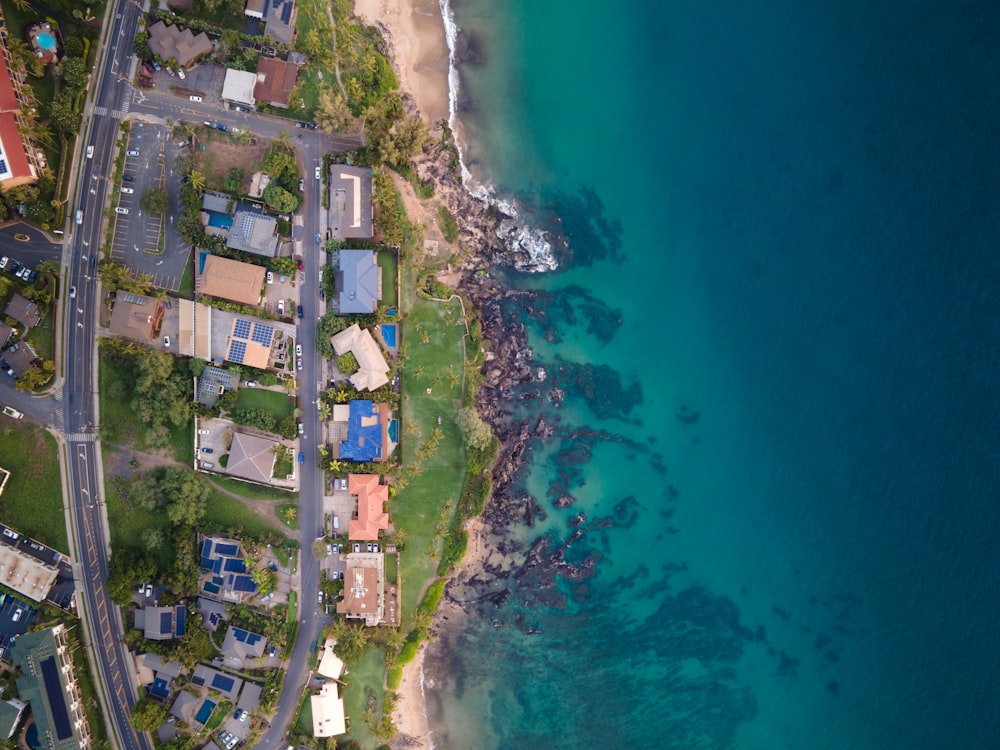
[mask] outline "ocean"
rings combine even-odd
[[[518,490],[537,499],[536,520],[501,532],[514,568],[481,590],[512,590],[506,603],[481,602],[428,647],[426,692],[437,750],[512,748],[736,748],[743,750],[1000,748],[1000,393],[1000,203],[1000,43],[1000,4],[911,2],[764,3],[640,1],[633,4],[452,0],[453,19],[469,42],[458,101],[466,164],[478,180],[520,203],[524,222],[564,229],[572,250],[553,272],[533,274],[495,269],[507,286],[534,292],[504,309],[509,320],[526,324],[534,361],[546,377],[511,396],[513,418],[555,423],[556,435],[533,445]],[[526,550],[541,538],[550,552],[571,540],[558,571],[519,567]],[[584,534],[571,539],[580,512]]]

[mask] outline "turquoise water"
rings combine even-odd
[[[44,33],[39,33],[36,38],[38,43],[42,48],[50,51],[54,51],[56,47],[55,40],[51,35]]]
[[[396,349],[396,340],[397,328],[396,324],[382,324],[380,331],[383,340],[390,349]]]
[[[461,630],[432,643],[427,660],[429,708],[438,748],[578,748],[583,746],[689,748],[991,748],[1000,734],[1000,641],[996,638],[1000,469],[997,389],[1000,267],[994,248],[1000,217],[995,198],[1000,166],[992,125],[1000,111],[994,44],[999,10],[852,2],[823,6],[649,3],[631,5],[465,1],[455,7],[457,24],[475,37],[484,63],[461,68],[467,99],[462,115],[470,167],[504,194],[517,194],[538,222],[557,210],[575,251],[555,275],[504,275],[506,284],[537,291],[531,302],[509,303],[504,312],[528,327],[530,347],[548,379],[523,387],[512,417],[558,424],[555,438],[534,447],[520,489],[537,499],[543,516],[504,532],[514,569],[481,590],[513,592],[506,604],[475,604]],[[594,562],[593,577],[549,579],[519,567],[525,548],[543,537],[555,548],[570,538],[570,518],[583,511],[588,532],[564,554],[570,563]],[[567,393],[558,409],[544,395],[555,386]],[[557,510],[552,500],[568,493],[573,507]]]

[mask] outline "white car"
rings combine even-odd
[[[0,269],[5,269],[9,262],[9,258],[7,256],[3,256],[0,260]]]
[[[315,179],[320,180],[321,178],[321,169],[318,165],[315,169]]]
[[[278,315],[280,316],[284,315],[284,301],[283,299],[278,301],[277,308]]]
[[[266,283],[269,284],[273,284],[274,278],[273,274],[271,271],[267,271],[266,276]]]
[[[136,149],[132,149],[127,151],[127,155],[131,157],[137,157],[140,155],[140,151]]]
[[[86,153],[86,157],[87,159],[91,159],[93,157],[94,153],[94,146],[90,144],[87,148]]]
[[[134,189],[129,187],[124,187],[124,186],[120,188],[120,192],[123,194],[127,194],[129,195],[134,194]]]
[[[188,97],[191,102],[202,102],[202,97],[200,96],[192,95]]]
[[[295,351],[297,357],[301,357],[302,355],[302,348],[301,344],[296,344]]]
[[[128,208],[120,207],[120,206],[115,208],[115,212],[119,214],[124,214],[126,215],[130,213],[129,209]]]
[[[206,429],[198,429],[198,434],[202,435],[206,435],[210,434],[210,431]]]
[[[72,300],[76,297],[76,289],[75,285],[70,287],[69,295]]]
[[[303,435],[304,433],[304,426],[300,421],[297,426],[299,435]]]
[[[302,359],[298,358],[296,362],[297,370],[301,371],[303,368]]]
[[[170,346],[170,337],[168,336],[164,336],[163,341],[165,348],[169,348]]]

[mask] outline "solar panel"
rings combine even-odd
[[[222,692],[227,692],[232,689],[235,683],[235,679],[221,674],[217,674],[213,677],[212,684],[212,688],[220,690]]]
[[[235,577],[233,584],[233,589],[238,592],[247,592],[247,593],[256,591],[257,586],[249,576],[241,575]]]
[[[274,330],[272,326],[267,325],[257,324],[254,328],[251,341],[270,347],[273,336]]]
[[[292,6],[290,4],[282,7],[281,12],[281,19],[283,23],[287,25],[289,22],[292,10]]]
[[[140,306],[146,306],[148,299],[139,295],[128,293],[124,293],[120,296],[124,302]]]
[[[235,320],[233,336],[242,339],[247,339],[250,334],[251,328],[251,322],[240,319]]]
[[[160,633],[166,634],[172,632],[173,612],[166,612],[164,613],[160,613]]]
[[[239,550],[239,546],[231,543],[220,543],[216,545],[216,550],[219,555],[229,556],[231,557],[236,555]]]
[[[9,169],[7,165],[6,160],[0,158],[0,174],[5,174],[9,173]]]
[[[59,677],[59,669],[54,656],[43,659],[41,664],[42,675],[50,710],[55,726],[57,736],[60,741],[72,737],[72,727],[65,697]]]
[[[168,684],[167,680],[160,678],[156,678],[149,689],[149,693],[165,698],[169,696]]]
[[[201,567],[205,570],[211,570],[213,565],[213,561],[211,558],[203,556],[201,559]]]
[[[204,686],[205,682],[204,680],[204,676],[198,674],[194,674],[191,679],[192,683],[198,686]]]
[[[262,637],[260,634],[252,633],[248,633],[247,636],[246,642],[248,646],[253,646],[260,641]]]
[[[230,349],[227,358],[230,361],[239,364],[243,364],[246,352],[246,342],[238,340],[233,340],[230,345]]]
[[[217,626],[221,619],[220,614],[213,612],[209,614],[209,621],[213,626]]]
[[[212,540],[206,539],[203,543],[201,554],[202,558],[206,558],[211,556],[212,552]]]
[[[224,558],[216,558],[213,562],[211,569],[213,573],[217,574],[221,572],[222,565],[224,561]]]
[[[185,635],[186,629],[186,608],[182,605],[176,607],[176,625],[175,630],[177,638]]]
[[[242,629],[233,627],[233,631],[234,637],[241,642],[246,642],[247,640],[248,632]]]
[[[224,571],[229,572],[237,572],[241,573],[246,572],[246,566],[245,561],[239,558],[225,558]]]

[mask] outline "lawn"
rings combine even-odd
[[[63,499],[56,441],[49,433],[32,424],[0,415],[0,466],[11,473],[0,499],[0,517],[15,530],[69,555],[69,550],[63,508]]]
[[[297,516],[298,506],[298,502],[286,502],[278,505],[276,511],[279,519],[292,530],[299,531],[299,526]]]
[[[387,306],[398,306],[398,293],[397,284],[398,268],[395,250],[380,250],[377,254],[377,261],[382,273],[382,295],[381,304]]]
[[[185,265],[177,294],[179,297],[190,300],[194,300],[194,261],[190,255]]]
[[[49,309],[40,325],[29,330],[24,338],[31,344],[35,351],[42,360],[52,360],[54,356],[53,352],[54,350],[53,344],[54,332],[52,324],[53,316],[52,311]]]
[[[277,456],[272,476],[275,478],[282,479],[294,472],[294,466],[293,459],[289,451]]]
[[[269,536],[283,537],[282,533],[271,525],[264,519],[238,500],[229,497],[217,491],[213,491],[208,499],[206,514],[201,526],[208,528],[218,528],[248,538],[260,541]],[[283,539],[280,543],[287,544],[288,539]]]
[[[278,421],[292,413],[293,403],[285,391],[274,391],[261,388],[245,388],[239,388],[238,397],[233,410],[252,409],[262,409],[273,415]]]
[[[418,449],[437,430],[440,436],[438,447],[406,485],[399,490],[390,506],[390,512],[396,524],[406,532],[406,552],[401,556],[402,614],[404,620],[414,611],[426,587],[435,576],[441,537],[438,531],[445,528],[461,494],[465,470],[465,454],[462,436],[455,420],[461,397],[461,375],[464,366],[462,340],[465,329],[461,322],[461,308],[457,299],[447,303],[434,302],[417,297],[414,291],[416,271],[406,267],[403,279],[403,307],[411,312],[405,324],[407,333],[407,362],[401,377],[403,399],[401,447],[404,467],[412,466]]]
[[[167,540],[172,540],[173,527],[164,513],[152,513],[145,508],[131,507],[122,493],[127,486],[128,481],[122,477],[108,473],[108,463],[113,451],[106,450],[103,454],[105,462],[105,495],[108,511],[112,548],[123,546],[150,551],[155,556],[160,572],[165,573],[173,567],[175,558],[171,544],[166,543],[153,550],[148,550],[143,538],[143,532],[150,528],[158,528]]]
[[[241,481],[228,477],[213,475],[211,481],[229,491],[249,499],[258,499],[288,501],[290,497],[294,497],[293,493],[275,488]]]
[[[380,744],[364,720],[369,696],[375,696],[375,706],[381,707],[384,699],[385,653],[381,648],[367,648],[361,660],[350,667],[350,672],[343,678],[347,685],[343,690],[343,696],[346,716],[350,717],[350,731],[346,737],[355,740],[362,748],[375,747]]]

